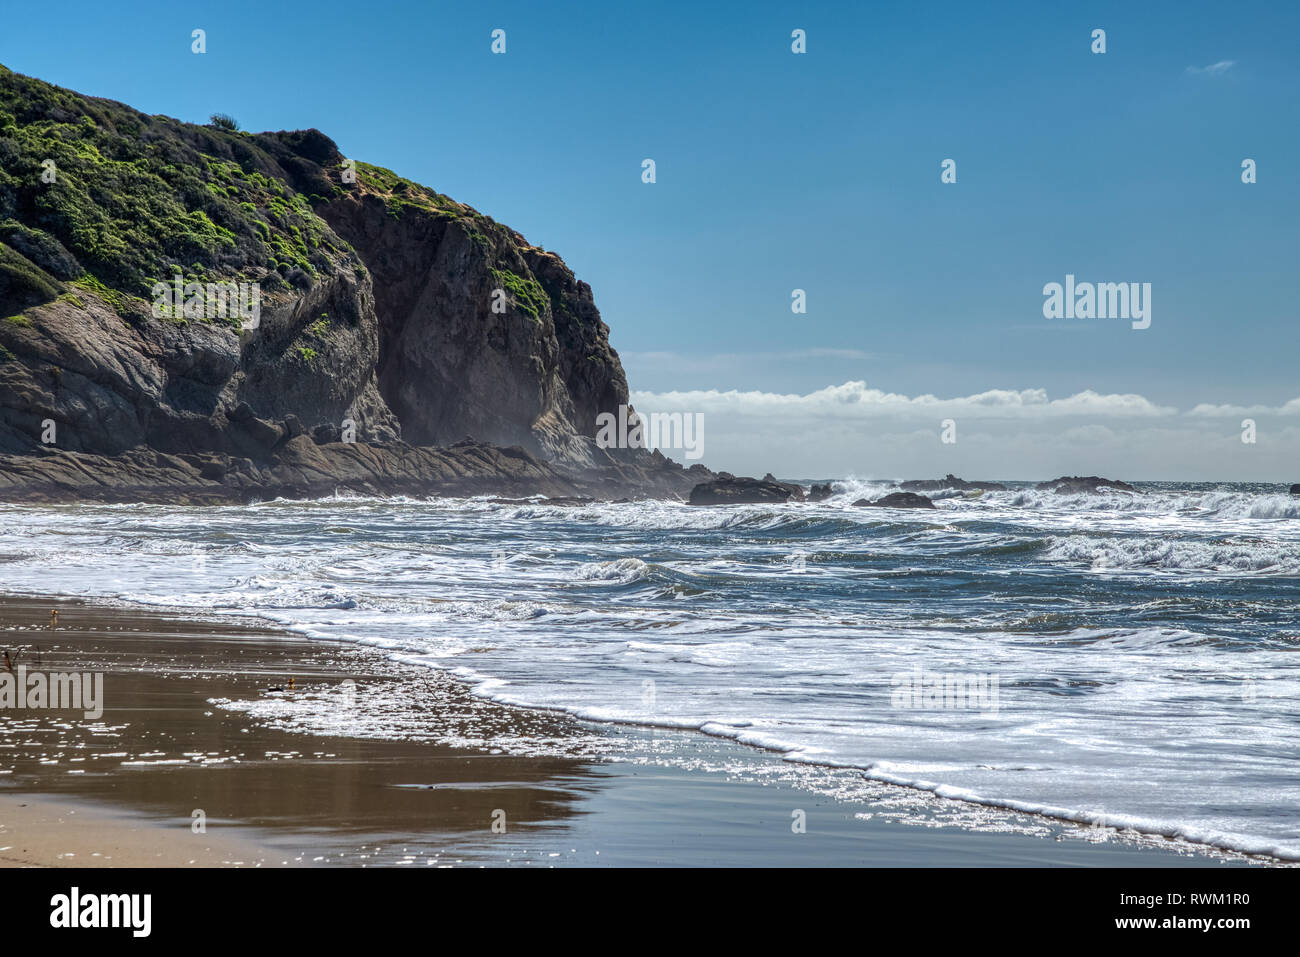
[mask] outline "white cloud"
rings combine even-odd
[[[1232,60],[1222,60],[1203,67],[1187,67],[1187,73],[1197,75],[1205,75],[1216,76],[1225,73],[1235,65],[1236,61]]]
[[[1069,416],[1107,417],[1156,417],[1176,414],[1176,409],[1157,405],[1137,394],[1100,394],[1089,390],[1059,399],[1050,399],[1045,389],[991,390],[963,397],[941,398],[931,394],[909,396],[870,388],[861,380],[831,386],[804,395],[732,390],[728,391],[708,390],[632,393],[633,405],[647,410],[684,411],[786,418],[821,417],[869,418],[874,417],[943,417],[981,419],[1008,418],[1042,419]]]
[[[1296,398],[1276,407],[1263,405],[1243,406],[1227,404],[1200,403],[1187,412],[1187,416],[1203,417],[1275,416],[1300,415],[1300,398]]]

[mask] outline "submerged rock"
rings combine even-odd
[[[793,484],[742,477],[720,479],[695,485],[690,494],[689,505],[724,505],[772,503],[777,504],[789,501],[804,501],[803,487]]]
[[[926,496],[910,492],[894,492],[874,501],[863,499],[854,502],[853,505],[857,507],[915,508],[936,508],[932,500]]]
[[[1094,494],[1106,489],[1137,493],[1141,491],[1133,486],[1122,481],[1105,479],[1097,476],[1089,476],[1085,477],[1076,476],[1072,477],[1062,477],[1049,481],[1039,483],[1034,487],[1039,490],[1049,490],[1061,494]]]

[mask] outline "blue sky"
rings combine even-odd
[[[783,447],[805,465],[800,474],[971,471],[1008,477],[1107,462],[1130,478],[1300,478],[1297,360],[1299,340],[1300,5],[1209,3],[907,3],[223,3],[10,5],[0,37],[0,60],[15,71],[197,123],[216,110],[234,115],[247,130],[320,127],[350,156],[390,167],[482,210],[562,256],[593,288],[640,405],[711,412],[706,463],[757,471]],[[1152,327],[1137,332],[1122,320],[1045,320],[1042,287],[1070,273],[1083,280],[1151,282]],[[962,425],[956,446],[942,446],[928,394]],[[1133,400],[1044,406],[1086,392],[1143,398],[1154,411],[1135,413]],[[1241,444],[1236,407],[1257,409],[1258,443]],[[808,314],[791,314],[792,289],[807,290]],[[192,29],[207,30],[207,54],[190,53]],[[507,54],[490,53],[492,29],[506,29]],[[807,54],[790,52],[792,29],[807,31]],[[1241,161],[1257,161],[1258,183],[1241,183]],[[956,160],[957,183],[940,183],[940,163]],[[641,183],[641,161],[656,160],[657,183]],[[1105,29],[1107,52],[1091,53],[1093,29]],[[872,390],[914,401],[880,402]],[[846,401],[861,417],[838,417]]]

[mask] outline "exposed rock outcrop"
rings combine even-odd
[[[697,484],[690,492],[689,504],[703,506],[749,504],[778,504],[790,501],[803,501],[804,494],[801,486],[769,480],[770,476],[762,480],[744,477],[739,478],[731,477]]]
[[[813,484],[807,492],[806,500],[811,503],[816,502],[823,501],[830,498],[834,493],[830,482],[823,484]]]
[[[932,509],[936,508],[932,500],[926,496],[910,492],[894,492],[876,500],[861,499],[854,502],[852,506],[861,507],[910,508],[924,508]]]
[[[1007,486],[997,482],[981,481],[966,481],[949,473],[945,478],[933,480],[908,480],[899,484],[900,490],[916,492],[929,492],[950,489],[962,490],[999,491],[1006,490]]]
[[[1111,490],[1138,493],[1140,490],[1125,482],[1093,476],[1062,477],[1039,483],[1034,487],[1039,490],[1049,490],[1059,494],[1095,494],[1105,490]]]

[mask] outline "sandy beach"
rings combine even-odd
[[[1220,866],[1260,861],[1199,850],[1190,845],[979,808],[884,784],[843,800],[837,771],[782,762],[775,754],[757,775],[748,748],[697,734],[589,726],[562,716],[511,708],[476,697],[445,673],[393,662],[363,647],[306,640],[248,622],[54,600],[9,598],[0,603],[0,641],[16,663],[50,672],[93,671],[104,673],[104,714],[95,720],[67,711],[0,710],[0,865],[73,866],[569,865]],[[373,722],[355,719],[400,683],[424,682],[421,699],[439,702],[382,724],[400,740],[373,736]],[[273,706],[297,695],[315,718],[290,728]],[[519,753],[518,741],[547,742],[552,753]],[[593,760],[593,732],[600,748],[615,752]],[[474,747],[451,747],[438,740],[477,741]]]

